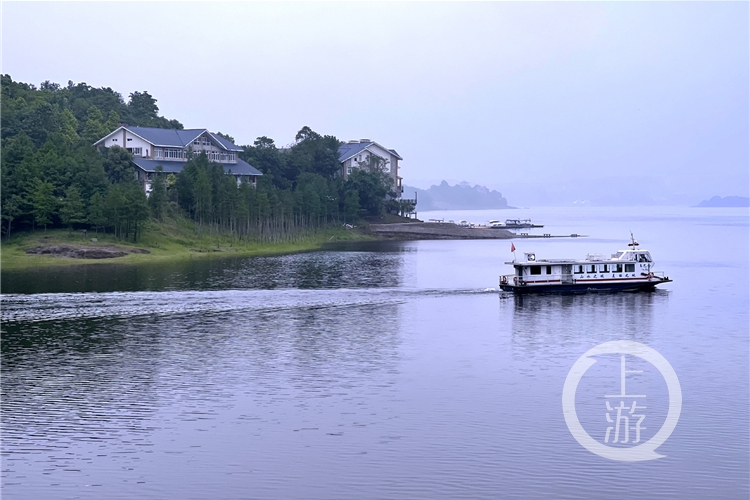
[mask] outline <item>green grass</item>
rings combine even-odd
[[[112,235],[89,231],[85,239],[79,231],[72,232],[62,229],[45,231],[41,230],[20,232],[13,235],[7,242],[4,238],[0,247],[0,266],[3,270],[72,265],[123,264],[133,264],[232,256],[254,256],[293,253],[320,249],[325,243],[336,241],[369,240],[373,238],[357,231],[348,231],[342,228],[328,228],[311,232],[299,241],[291,243],[259,243],[241,242],[223,235],[200,234],[192,222],[184,219],[169,219],[161,223],[151,222],[137,243],[118,240]],[[123,257],[104,259],[79,259],[25,254],[26,250],[44,244],[62,243],[91,246],[114,245],[148,250],[150,254],[129,254]],[[98,242],[90,242],[93,237],[97,238]]]

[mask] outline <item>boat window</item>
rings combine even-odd
[[[614,268],[613,272],[615,272],[619,273],[623,272],[623,265],[621,264],[612,265],[614,266]]]
[[[625,264],[625,272],[631,273],[629,272],[635,272],[635,265],[633,264]]]
[[[576,265],[575,268],[574,273],[579,274],[583,274],[584,272],[584,266],[580,265]]]
[[[594,265],[588,265],[587,268],[586,272],[591,273],[595,273],[596,271],[596,266]]]
[[[606,264],[605,264],[601,266],[601,272],[605,273],[609,272],[609,266]]]
[[[545,266],[546,268],[546,274],[551,274],[551,266]]]
[[[613,258],[618,259],[623,255],[623,252],[619,251],[613,255]]]
[[[530,274],[533,275],[540,275],[541,273],[541,266],[530,266]]]

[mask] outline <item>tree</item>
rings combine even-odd
[[[95,228],[97,235],[99,228],[103,228],[107,223],[107,218],[105,214],[105,201],[103,196],[98,192],[93,194],[90,200],[87,215],[87,221],[91,226]]]
[[[64,140],[70,144],[74,144],[78,142],[80,138],[77,132],[78,128],[78,121],[69,109],[65,109],[60,116],[60,133]]]
[[[158,118],[158,111],[159,109],[156,103],[157,102],[148,92],[144,91],[145,92],[134,92],[129,95],[130,100],[128,104],[128,108],[132,116],[139,125],[146,126],[151,125],[153,121]]]
[[[112,110],[109,113],[107,120],[104,126],[107,132],[105,133],[110,133],[118,128],[121,120],[120,115],[116,111]]]
[[[82,134],[82,138],[89,144],[92,144],[114,130],[108,130],[104,123],[104,117],[100,110],[95,106],[90,106],[87,111],[86,120]]]
[[[114,184],[109,190],[104,202],[104,211],[109,225],[113,227],[116,237],[126,239],[132,238],[136,242],[141,233],[143,225],[149,216],[149,208],[145,193],[137,183],[126,183],[124,184]]]
[[[349,189],[345,192],[342,210],[345,218],[350,223],[358,220],[360,210],[359,195],[356,189]]]
[[[348,176],[347,183],[348,187],[358,192],[360,204],[371,215],[378,215],[382,213],[385,206],[385,197],[392,191],[393,185],[393,179],[386,173],[387,169],[384,159],[371,154],[367,159],[359,164],[359,168],[354,169],[352,173]]]
[[[303,126],[297,133],[295,136],[295,141],[300,142],[310,139],[316,139],[320,138],[320,135],[312,130],[309,126]]]
[[[150,211],[146,195],[142,188],[134,183],[124,184],[125,206],[126,228],[125,239],[132,233],[134,242],[138,240],[144,225],[149,217]]]
[[[52,223],[52,217],[56,209],[57,201],[53,195],[54,187],[51,183],[45,182],[38,180],[32,195],[32,212],[35,224],[44,226],[46,233],[46,226]]]
[[[167,200],[166,179],[161,166],[157,166],[156,169],[151,186],[151,192],[148,198],[148,202],[151,212],[151,216],[158,220],[162,219],[164,210]]]
[[[110,187],[104,200],[104,214],[107,221],[106,225],[112,227],[115,236],[119,238],[124,229],[126,217],[125,210],[125,196],[123,190],[123,185],[119,184],[115,184]]]
[[[131,165],[132,161],[132,155],[124,148],[117,146],[112,146],[107,148],[104,154],[104,161],[103,166],[111,182],[116,183],[133,180],[135,177],[135,171]]]
[[[81,197],[79,189],[74,186],[72,186],[67,189],[65,198],[63,199],[60,210],[60,217],[62,222],[71,228],[76,224],[81,224],[86,222],[86,213],[84,203]]]
[[[206,222],[210,221],[211,212],[212,192],[210,179],[205,168],[198,167],[197,173],[194,184],[194,205],[193,210],[198,221],[202,225]]]
[[[2,219],[7,221],[7,225],[4,229],[6,233],[6,238],[9,239],[11,234],[12,223],[21,213],[21,207],[22,201],[20,197],[16,195],[12,195],[4,200],[2,206]]]

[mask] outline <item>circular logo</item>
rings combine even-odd
[[[665,456],[654,451],[667,440],[675,428],[681,412],[682,400],[681,388],[675,371],[666,359],[655,350],[643,344],[633,341],[619,340],[600,344],[583,354],[574,364],[568,374],[563,388],[562,401],[563,414],[569,430],[578,443],[592,453],[612,460],[633,462],[657,459]],[[575,407],[575,397],[578,384],[588,369],[597,362],[591,357],[604,354],[626,354],[642,358],[657,368],[666,382],[669,394],[669,407],[666,419],[660,430],[649,440],[639,445],[628,448],[608,446],[593,439],[584,429],[578,419]],[[625,370],[623,356],[623,380],[622,397],[634,397],[625,395],[624,383]],[[611,421],[608,413],[608,420],[619,427],[619,418]],[[636,408],[635,402],[632,408]]]

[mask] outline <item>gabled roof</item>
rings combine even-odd
[[[376,145],[382,149],[387,151],[400,160],[404,159],[393,149],[388,149],[373,141],[368,142],[346,143],[339,147],[338,154],[339,152],[339,162],[343,162],[358,154],[372,145]]]
[[[338,150],[339,156],[339,162],[343,162],[356,155],[367,148],[366,147],[373,143],[371,142],[367,143],[347,143],[340,146]]]
[[[234,144],[230,141],[216,134],[209,132],[210,135],[223,147],[229,151],[235,151],[242,152],[243,150],[242,148]]]
[[[132,126],[123,126],[108,134],[107,137],[122,129],[126,130],[155,146],[162,147],[168,147],[183,148],[191,145],[194,140],[204,133],[208,133],[219,146],[228,151],[242,152],[242,148],[219,136],[210,132],[206,129],[190,129],[182,130]],[[95,144],[101,142],[104,138],[98,140]]]
[[[157,166],[161,166],[164,173],[180,173],[183,169],[187,162],[181,161],[170,161],[154,160],[137,157],[134,157],[132,161],[140,168],[147,172],[155,172]],[[237,175],[251,175],[260,176],[264,174],[240,158],[236,164],[229,164],[221,163],[226,173],[232,172]]]

